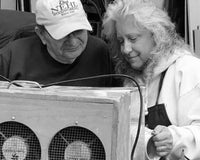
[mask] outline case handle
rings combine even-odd
[[[37,82],[33,81],[21,80],[14,80],[12,81],[8,84],[7,89],[9,89],[11,85],[14,85],[20,87],[24,87],[28,86],[30,88],[38,88],[42,89],[41,85]]]

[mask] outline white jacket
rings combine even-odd
[[[169,128],[172,134],[173,138],[173,143],[174,147],[172,153],[178,156],[181,152],[182,148],[183,148],[187,157],[192,160],[196,159],[200,159],[200,59],[194,57],[189,55],[184,55],[186,56],[179,57],[175,62],[171,64],[167,71],[164,79],[159,101],[161,103],[165,103],[166,110],[170,121],[172,124]]]
[[[147,112],[147,108],[155,105],[156,101],[159,79],[160,81],[160,74],[166,69],[167,69],[160,94],[159,103],[164,103],[165,105],[167,114],[172,125],[168,127],[172,135],[173,139],[173,149],[171,153],[168,158],[170,160],[176,160],[181,154],[183,149],[186,156],[191,160],[200,160],[200,59],[193,56],[188,52],[184,50],[176,50],[174,55],[162,59],[163,61],[157,65],[153,72],[152,79],[146,84],[145,88],[146,88],[144,100],[144,105]]]

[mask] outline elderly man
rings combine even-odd
[[[112,67],[107,46],[104,41],[96,37],[90,35],[88,32],[93,30],[87,18],[80,0],[37,0],[36,5],[36,19],[37,25],[35,28],[36,35],[23,38],[14,41],[2,49],[0,51],[0,75],[1,75],[11,80],[26,80],[35,81],[41,84],[45,84],[72,79],[78,78],[112,73]],[[87,80],[61,84],[64,85],[89,86],[96,86],[98,87],[111,85],[111,78]]]

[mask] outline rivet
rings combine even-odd
[[[11,119],[14,120],[16,119],[15,116],[12,116]]]

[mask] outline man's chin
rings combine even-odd
[[[71,58],[67,59],[63,59],[57,60],[59,62],[63,64],[71,64],[77,59],[75,58]]]

